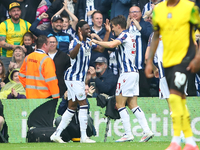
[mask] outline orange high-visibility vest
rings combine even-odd
[[[27,99],[35,99],[46,98],[50,96],[54,98],[59,98],[59,91],[58,82],[55,71],[56,73],[55,65],[52,59],[42,50],[39,49],[34,52],[28,55],[24,60],[19,72],[19,79],[22,84],[26,90],[26,95]]]

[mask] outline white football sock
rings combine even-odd
[[[74,115],[75,111],[68,108],[67,109],[62,116],[61,122],[60,123],[55,132],[56,137],[57,136],[60,136],[62,132],[68,125],[72,119],[72,118]]]
[[[189,144],[195,147],[196,146],[196,142],[195,142],[193,137],[187,137],[189,138],[185,138],[185,143],[188,144]]]
[[[145,116],[144,113],[138,105],[137,107],[136,107],[131,110],[136,117],[140,125],[145,133],[147,133],[151,131],[149,127]]]
[[[130,122],[130,118],[128,113],[126,109],[126,107],[122,107],[124,108],[119,108],[118,110],[122,121],[123,125],[126,135],[132,135]]]
[[[171,143],[174,142],[178,144],[179,146],[181,144],[181,140],[180,136],[173,136]]]
[[[82,105],[84,106],[80,106],[78,117],[79,117],[80,128],[81,134],[81,139],[85,139],[87,136],[86,132],[88,119],[87,115],[88,111],[88,105]]]

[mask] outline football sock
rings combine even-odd
[[[182,99],[183,113],[184,111],[183,118],[183,124],[182,129],[184,133],[185,137],[185,138],[190,137],[194,136],[193,135],[192,130],[190,124],[190,116],[189,112],[187,108],[186,101],[186,99]]]
[[[173,124],[174,134],[175,137],[180,137],[180,135],[182,128],[182,122],[183,114],[182,99],[180,96],[174,94],[170,94],[169,100],[168,101],[170,105],[171,109],[171,110],[173,113],[171,115]]]
[[[179,145],[181,144],[181,140],[180,136],[173,136],[171,143],[175,142],[176,143]]]
[[[193,136],[192,130],[190,124],[190,116],[189,112],[187,108],[186,101],[186,99],[182,99],[183,112],[184,112],[183,118],[183,122],[182,129],[184,133],[185,139],[186,144],[191,144],[192,146],[196,146],[196,142],[194,141]]]
[[[68,108],[67,109],[62,116],[61,122],[60,123],[56,130],[55,134],[56,136],[60,136],[60,135],[65,128],[67,127],[71,120],[74,115],[75,111]]]
[[[122,107],[124,108],[119,108],[118,111],[120,115],[123,125],[125,132],[126,135],[132,135],[130,122],[130,118],[128,113],[126,109],[126,107]]]
[[[140,125],[145,133],[146,133],[150,132],[150,128],[149,127],[144,113],[140,107],[138,106],[136,107],[131,110],[136,117]]]
[[[185,138],[186,145],[187,144],[189,144],[195,147],[196,146],[196,142],[194,141],[193,137],[187,137],[189,138]]]
[[[87,136],[86,132],[88,119],[87,115],[88,111],[88,105],[82,105],[84,106],[80,106],[78,117],[79,117],[80,129],[81,135],[81,139],[85,139]]]

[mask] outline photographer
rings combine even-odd
[[[118,76],[113,74],[112,72],[113,71],[108,68],[107,59],[104,57],[98,57],[95,61],[95,68],[91,66],[90,65],[89,71],[91,75],[90,84],[96,88],[96,93],[99,94],[104,93],[110,96],[115,95],[116,86],[117,84]]]

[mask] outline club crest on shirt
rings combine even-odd
[[[81,92],[78,96],[79,96],[80,99],[81,97],[82,99],[83,95]]]
[[[172,18],[172,13],[168,13],[167,18]]]

